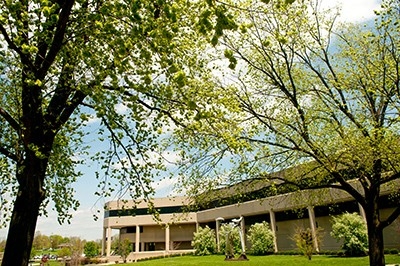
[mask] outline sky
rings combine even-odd
[[[77,181],[74,185],[76,192],[75,196],[80,202],[80,206],[77,211],[72,212],[73,217],[70,224],[58,225],[56,213],[49,208],[49,213],[48,217],[39,217],[36,230],[42,234],[47,235],[57,234],[67,237],[73,236],[88,240],[97,240],[102,238],[103,213],[100,213],[99,218],[96,222],[93,217],[97,210],[102,208],[108,199],[99,199],[95,194],[97,187],[97,180],[94,173],[97,169],[96,163],[90,163],[79,168],[84,174]],[[374,0],[322,0],[323,6],[330,6],[339,2],[342,6],[342,15],[339,21],[354,22],[362,22],[370,19],[374,17],[374,10],[379,8],[380,1]],[[173,180],[167,179],[154,184],[157,197],[167,196],[168,194],[173,193]],[[0,230],[0,240],[6,238],[7,234],[7,227]]]

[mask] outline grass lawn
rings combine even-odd
[[[289,256],[291,255],[280,255],[258,256],[249,256],[249,261],[224,261],[224,255],[213,255],[211,256],[189,256],[175,257],[142,261],[136,263],[120,264],[117,265],[144,266],[157,266],[161,265],[170,266],[185,266],[189,265],[210,266],[216,266],[220,265],[225,266],[260,266],[264,265],[273,266],[285,266],[322,265],[324,266],[337,265],[356,266],[369,265],[368,257],[346,258],[321,255],[322,256],[317,255],[313,256],[310,262],[306,257],[297,255]],[[385,255],[386,264],[400,264],[400,255]]]

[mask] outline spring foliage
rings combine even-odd
[[[303,229],[305,228],[297,228],[293,238],[295,242],[297,247],[304,255],[308,257],[309,260],[311,260],[313,252],[315,251],[313,238],[312,234],[312,230],[309,228]]]
[[[215,232],[207,226],[205,227],[200,227],[198,231],[194,233],[193,242],[192,240],[192,245],[195,250],[195,254],[203,256],[204,255],[210,255],[215,253],[216,251],[216,247]]]
[[[241,1],[237,12],[240,30],[224,34],[220,53],[226,63],[220,83],[229,92],[228,99],[209,100],[209,110],[235,110],[222,115],[215,113],[214,119],[198,121],[195,132],[186,131],[177,136],[182,142],[181,147],[192,146],[183,162],[190,162],[182,172],[194,195],[209,187],[213,188],[228,184],[233,185],[255,179],[262,185],[276,184],[285,185],[292,190],[326,188],[345,191],[364,208],[368,227],[370,266],[385,265],[383,250],[383,229],[391,224],[400,214],[400,197],[394,192],[390,197],[395,207],[384,217],[380,215],[379,197],[385,194],[398,191],[400,162],[399,128],[400,124],[400,59],[399,3],[394,0],[384,0],[374,19],[364,25],[338,24],[339,11],[332,8],[324,10],[321,1],[306,0],[287,5],[280,1],[266,1],[262,4],[251,1]],[[238,201],[245,199],[242,195],[258,190],[257,185],[227,189],[228,194],[237,188]],[[318,199],[334,198],[335,194],[325,194]],[[220,198],[228,198],[232,195],[221,195]],[[236,66],[235,72],[229,71]]]
[[[343,240],[342,248],[347,256],[357,256],[366,255],[368,247],[368,237],[366,225],[362,217],[356,213],[346,213],[332,218],[333,225],[331,235],[338,240]]]
[[[248,235],[247,237],[250,243],[251,243],[251,247],[250,252],[255,255],[265,255],[272,250],[274,243],[274,236],[272,231],[269,227],[268,223],[264,221],[264,222],[251,225],[248,231]]]
[[[98,255],[99,255],[99,248],[100,248],[98,244],[94,241],[89,241],[85,243],[84,248],[84,253],[87,258],[92,258]]]

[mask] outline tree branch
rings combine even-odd
[[[9,124],[17,133],[19,135],[21,131],[21,128],[19,124],[7,111],[0,107],[0,114]]]
[[[59,119],[59,123],[62,124],[66,123],[69,118],[76,109],[83,101],[87,94],[79,90],[77,90],[74,95],[72,99],[70,100],[68,104],[64,109],[60,115]]]
[[[15,154],[11,152],[7,149],[1,146],[0,147],[0,153],[4,155],[8,158],[16,162],[18,162],[18,158],[19,159],[16,154]]]
[[[175,124],[185,128],[187,126],[181,122],[173,116],[171,112],[168,111],[155,106],[152,106],[144,101],[138,98],[136,100],[137,102],[145,107],[150,110],[159,112],[165,115],[171,119]],[[115,90],[119,90],[122,88],[117,88],[109,86],[104,85],[103,88],[110,90],[117,91]],[[125,90],[122,92],[125,96],[134,97],[132,96],[136,96],[131,93]],[[145,95],[151,98],[157,99],[161,99],[159,97],[146,93],[142,93]],[[177,101],[174,102],[177,103]]]
[[[400,206],[399,206],[397,207],[396,207],[394,211],[391,213],[387,219],[381,222],[379,226],[382,228],[384,228],[388,226],[395,221],[400,214]],[[398,202],[397,206],[399,204]]]
[[[15,44],[11,39],[6,30],[3,26],[4,25],[0,24],[0,31],[9,47],[17,53],[20,57],[23,63],[31,69],[34,69],[33,65],[28,55],[22,52],[22,49],[16,45]]]
[[[141,187],[143,191],[147,191],[144,183],[142,182],[141,175],[137,169],[136,169],[134,161],[128,149],[122,142],[109,124],[105,119],[102,119],[102,123],[103,122],[110,133],[112,138],[114,141],[114,145],[117,145],[121,147],[126,155],[132,168],[135,173],[137,177],[137,181],[139,182],[139,186]],[[142,155],[143,153],[140,148],[140,144],[135,142],[140,154]],[[117,155],[120,161],[122,161],[122,159]],[[123,170],[126,171],[126,167],[123,167]]]
[[[382,185],[390,182],[400,178],[400,172],[396,172],[396,173],[389,175],[386,177],[383,176],[380,180],[379,184]]]
[[[43,79],[51,65],[52,65],[55,59],[63,44],[64,36],[65,36],[66,28],[68,23],[72,8],[75,2],[74,0],[63,0],[63,6],[59,16],[59,18],[54,35],[51,46],[47,55],[43,62],[42,66],[38,73],[38,78]]]

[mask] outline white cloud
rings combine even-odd
[[[168,150],[162,153],[162,157],[167,161],[166,164],[174,164],[179,162],[180,160],[181,162],[182,157],[180,156],[180,152],[176,151],[172,151]]]
[[[129,109],[127,105],[123,103],[118,103],[118,104],[114,106],[115,111],[119,114],[122,115],[127,114]]]
[[[90,115],[88,121],[84,123],[87,125],[96,125],[100,124],[101,120],[102,119],[98,118],[95,114],[91,114],[93,115]]]
[[[161,154],[156,152],[151,151],[147,151],[146,154],[147,158],[132,158],[132,163],[137,164],[143,166],[146,164],[151,163],[156,164],[161,161],[164,165],[166,167],[171,167],[181,159],[179,153],[180,152],[167,150],[168,151],[163,151]],[[115,163],[114,168],[117,169],[121,169],[125,167],[129,168],[131,165],[130,161],[128,157],[124,157],[126,158],[122,158],[119,162]]]
[[[177,194],[175,190],[175,186],[178,181],[178,177],[174,177],[172,178],[164,178],[158,181],[156,181],[152,182],[152,185],[156,192],[156,197],[161,197],[172,196]]]
[[[322,0],[322,8],[330,8],[339,5],[341,8],[341,15],[338,21],[345,22],[360,22],[365,21],[371,19],[375,16],[374,11],[380,8],[381,1],[371,0],[338,0],[334,1],[328,0]]]
[[[48,236],[55,234],[60,235],[64,237],[79,237],[86,240],[97,240],[102,238],[103,210],[98,213],[96,207],[87,207],[87,204],[86,207],[80,206],[77,211],[71,212],[72,216],[70,224],[66,223],[61,225],[57,222],[57,213],[54,211],[52,211],[50,205],[48,208],[49,212],[47,217],[43,216],[38,217],[37,225],[35,231]],[[0,239],[6,239],[8,230],[8,228],[2,228],[0,231]],[[98,215],[98,219],[96,222],[94,219],[94,215]],[[101,206],[97,206],[102,210]]]
[[[96,240],[102,238],[102,225],[103,219],[102,213],[98,214],[96,212],[93,208],[80,208],[72,213],[72,219],[70,220],[70,224],[66,224],[60,225],[56,222],[57,220],[57,216],[55,212],[50,212],[48,217],[39,217],[38,220],[36,230],[41,232],[41,234],[48,235],[56,234],[67,237],[71,237],[73,236],[80,237],[87,240]],[[93,215],[96,214],[99,216],[97,221],[94,220]]]

